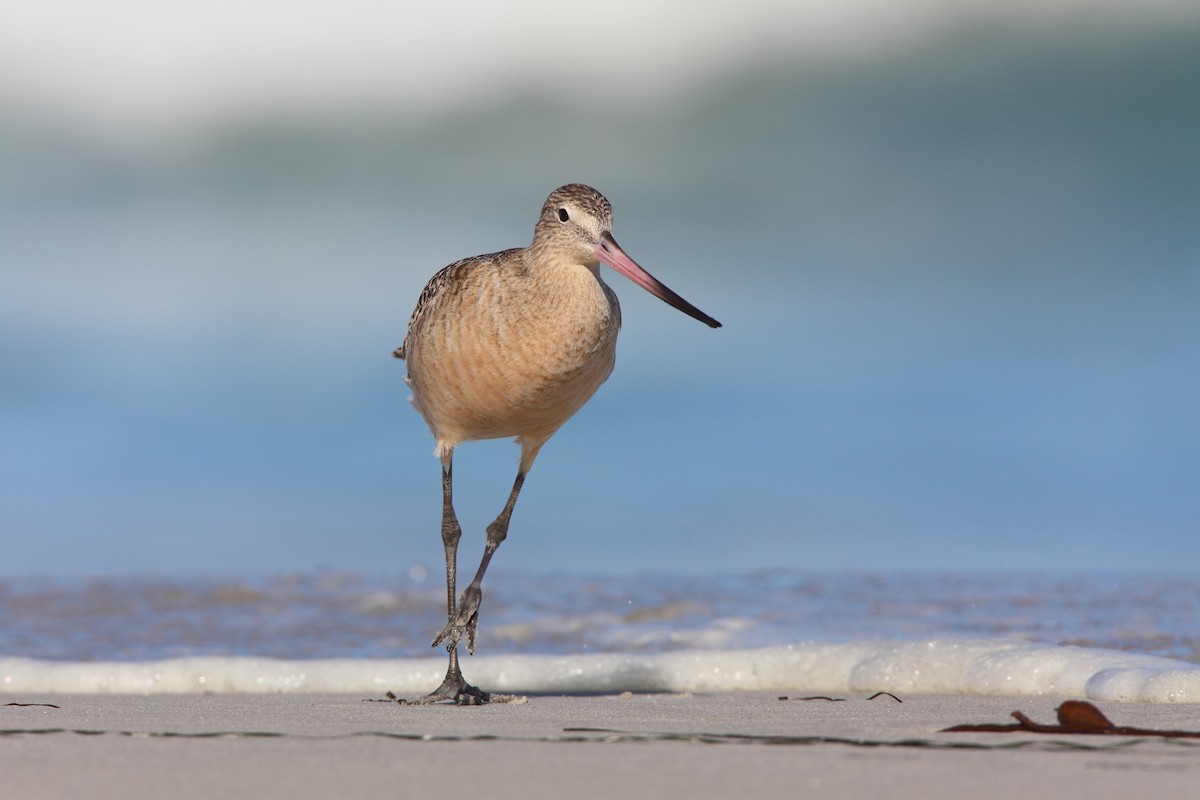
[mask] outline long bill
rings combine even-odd
[[[600,241],[595,248],[595,254],[597,258],[668,304],[713,328],[721,328],[721,323],[698,309],[646,271],[624,252],[609,232],[605,232],[600,236]]]

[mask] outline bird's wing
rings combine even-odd
[[[513,249],[466,258],[453,263],[440,270],[428,281],[421,294],[410,318],[404,343],[392,353],[395,358],[402,359],[406,358],[406,347],[413,332],[420,324],[423,319],[433,313],[440,299],[466,283],[466,275],[472,271],[496,264],[510,262],[519,249]]]

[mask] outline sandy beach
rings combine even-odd
[[[1007,723],[1016,709],[1039,722],[1053,723],[1061,697],[901,696],[902,703],[888,696],[840,695],[836,702],[756,693],[531,696],[523,702],[474,708],[402,706],[351,695],[81,695],[7,696],[0,708],[0,769],[4,798],[308,798],[378,796],[415,797],[480,792],[491,798],[729,797],[767,791],[830,797],[1054,797],[1125,798],[1148,791],[1155,797],[1186,797],[1200,781],[1200,740],[1019,733],[941,733],[941,729],[960,723]],[[1097,704],[1115,724],[1147,728],[1200,730],[1200,705]]]

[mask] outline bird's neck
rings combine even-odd
[[[587,263],[564,257],[559,253],[541,251],[536,246],[528,249],[524,261],[527,276],[529,280],[548,289],[573,287],[580,284],[587,285],[600,279],[599,262],[594,260]]]
[[[583,263],[566,259],[544,259],[530,258],[526,265],[526,280],[530,282],[533,295],[543,299],[547,312],[559,311],[578,318],[589,317],[595,318],[600,324],[607,325],[610,317],[617,315],[615,296],[600,277],[599,262]]]

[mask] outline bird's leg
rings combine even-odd
[[[466,682],[462,675],[457,655],[457,645],[462,633],[454,624],[457,618],[455,605],[457,545],[461,537],[461,529],[452,505],[452,452],[442,458],[443,517],[442,522],[442,537],[445,553],[447,593],[447,610],[448,622],[433,643],[433,647],[448,639],[446,646],[449,656],[449,665],[443,683],[424,700],[451,700],[466,705],[486,703],[490,695]]]
[[[452,453],[443,459],[442,477],[443,509],[441,531],[445,557],[447,594],[447,615],[450,620],[455,619],[456,573],[456,562],[457,548],[461,535],[461,527],[457,519],[452,502]]]
[[[448,626],[452,624],[460,637],[464,631],[467,637],[468,651],[473,655],[478,622],[478,611],[482,600],[481,584],[487,568],[494,553],[506,537],[512,513],[525,478],[525,470],[519,470],[508,499],[500,514],[487,528],[487,538],[484,553],[475,577],[459,598],[456,616]]]

